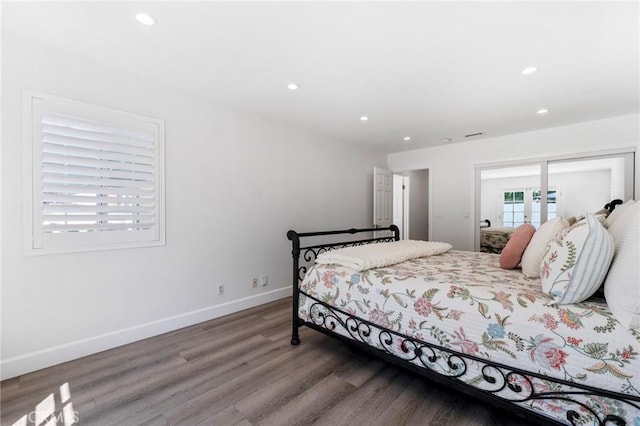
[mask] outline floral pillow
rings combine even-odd
[[[543,291],[549,294],[555,304],[562,304],[577,303],[583,301],[595,293],[604,280],[612,260],[614,252],[614,245],[613,238],[593,214],[587,214],[586,218],[561,232],[548,244],[547,249],[540,266],[540,274]]]

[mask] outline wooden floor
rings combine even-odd
[[[69,383],[72,404],[81,425],[311,425],[528,425],[523,420],[383,362],[338,341],[307,328],[301,328],[301,346],[290,346],[290,298],[238,313],[1,382],[1,425],[11,425],[22,416],[34,410],[35,405],[53,392],[57,397],[60,384]],[[60,401],[56,398],[56,409],[60,409]]]

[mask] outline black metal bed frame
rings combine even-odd
[[[300,233],[290,230],[286,235],[292,243],[293,268],[292,345],[300,344],[299,327],[305,326],[348,343],[398,366],[514,413],[519,416],[540,421],[549,424],[565,424],[519,404],[532,403],[538,400],[559,400],[575,405],[575,409],[567,409],[565,415],[568,422],[573,425],[583,424],[584,419],[578,411],[590,413],[600,425],[612,424],[627,425],[625,419],[611,414],[605,415],[586,403],[586,399],[592,398],[608,400],[640,409],[640,397],[613,392],[559,379],[493,362],[400,334],[343,311],[301,291],[299,285],[307,272],[307,267],[312,264],[320,253],[339,248],[399,240],[399,230],[394,224],[387,228],[350,229],[346,230]],[[379,232],[384,231],[394,235],[356,240],[325,243],[301,247],[300,238]],[[459,379],[467,372],[468,362],[481,366],[483,388]],[[314,301],[308,311],[310,322],[299,317],[299,308],[300,293]],[[402,357],[393,352],[393,342],[401,339],[401,347],[406,356]],[[379,347],[370,346],[370,337],[378,337]],[[541,381],[547,384],[546,389],[535,389]],[[338,328],[350,337],[337,333]],[[300,264],[301,253],[304,264]],[[507,399],[505,392],[512,396]]]

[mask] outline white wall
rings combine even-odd
[[[2,37],[2,318],[2,379],[290,295],[291,248],[285,234],[288,229],[315,230],[370,225],[372,216],[372,167],[386,165],[386,157],[382,153],[345,144],[209,102],[192,95],[162,87],[16,39]],[[31,89],[166,120],[166,246],[162,247],[25,257],[22,252],[22,198],[21,88]],[[250,289],[250,277],[269,274],[269,286]],[[224,282],[226,289],[224,296],[216,296],[216,285]]]
[[[529,159],[591,152],[628,147],[638,147],[640,143],[640,115],[633,114],[618,117],[546,129],[544,130],[450,144],[429,148],[392,154],[388,155],[388,166],[393,172],[429,168],[433,188],[430,208],[432,216],[430,240],[443,241],[452,243],[456,249],[472,250],[474,243],[474,218],[475,164]],[[640,173],[636,173],[635,190],[635,198],[638,198],[640,187]],[[639,165],[639,152],[636,150],[636,165]]]

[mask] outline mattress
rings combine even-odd
[[[484,360],[549,377],[634,396],[640,396],[640,333],[626,329],[615,320],[603,300],[593,299],[577,304],[553,306],[549,297],[542,292],[539,279],[526,278],[519,270],[504,270],[499,267],[499,256],[495,254],[452,250],[444,254],[408,261],[388,267],[360,272],[336,265],[316,265],[310,268],[300,286],[299,316],[306,321],[320,325],[346,337],[360,341],[441,373],[493,392],[491,381],[483,380],[487,375],[496,377],[498,383],[507,381],[511,384],[496,392],[499,397],[517,401],[527,387],[536,387],[538,392],[547,388],[550,393],[571,390],[540,378],[534,385],[525,376],[507,375],[480,362],[459,360],[454,355],[436,356],[425,349],[417,358],[412,343],[395,334],[371,330],[370,323],[422,342],[426,342],[467,355],[472,359]],[[595,410],[640,422],[640,409],[607,398],[591,397],[584,399],[585,407],[598,405]],[[554,412],[565,415],[567,402],[561,399],[541,398],[521,403],[552,417]],[[363,319],[363,323],[349,324],[349,317]],[[337,308],[331,313],[318,302]]]

